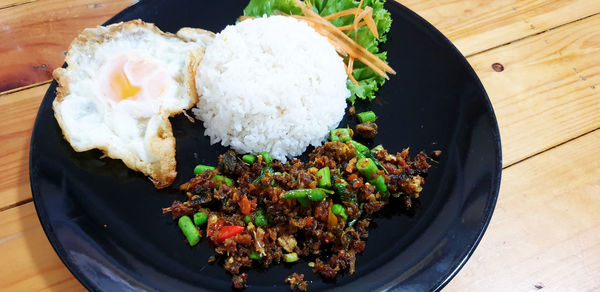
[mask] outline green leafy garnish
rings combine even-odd
[[[293,0],[251,0],[243,12],[245,16],[260,17],[264,15],[269,16],[276,12],[280,12],[288,14],[301,15],[303,11],[297,6]]]

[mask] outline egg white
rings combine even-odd
[[[202,58],[205,47],[213,37],[212,33],[198,29],[183,29],[176,35],[162,32],[154,25],[138,20],[84,30],[72,43],[66,58],[67,68],[55,69],[54,76],[58,83],[57,96],[53,104],[55,115],[66,139],[72,146],[74,150],[79,152],[94,149],[100,149],[109,157],[122,160],[130,168],[148,175],[158,189],[171,184],[176,175],[175,166],[175,142],[168,117],[178,114],[196,104],[198,100],[194,79],[196,67]],[[118,58],[125,59],[149,65],[152,69],[137,75],[142,80],[146,80],[137,98],[120,99],[106,94],[106,89],[110,84],[111,64]]]

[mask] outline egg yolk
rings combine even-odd
[[[136,95],[141,91],[141,87],[135,86],[131,84],[126,74],[122,71],[118,71],[112,73],[110,80],[110,85],[116,97],[122,99],[126,99],[132,97]]]
[[[153,59],[132,54],[125,54],[113,58],[103,65],[101,72],[102,77],[100,83],[101,89],[105,96],[116,102],[125,100],[146,101],[155,100],[159,98],[163,95],[169,79],[168,71],[163,64]]]

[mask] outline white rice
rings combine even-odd
[[[289,157],[301,155],[309,145],[319,146],[330,130],[336,127],[344,116],[349,91],[346,86],[347,77],[342,59],[325,37],[321,36],[304,22],[286,16],[273,16],[246,20],[232,26],[227,26],[206,49],[205,56],[197,71],[196,86],[201,97],[197,107],[193,111],[196,117],[204,122],[206,136],[210,136],[212,144],[220,142],[224,146],[229,146],[239,153],[256,153],[268,150],[274,158],[284,161]]]

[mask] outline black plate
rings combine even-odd
[[[496,121],[490,102],[478,78],[464,58],[440,32],[414,13],[392,0],[386,6],[392,14],[393,24],[386,47],[391,65],[398,73],[379,91],[379,98],[369,106],[378,114],[381,133],[374,142],[394,151],[410,146],[413,155],[420,150],[429,151],[439,149],[443,151],[441,162],[433,166],[422,194],[421,207],[413,216],[387,210],[375,219],[365,252],[357,257],[356,274],[343,273],[333,281],[324,281],[312,272],[305,262],[274,266],[265,271],[253,269],[249,273],[248,290],[288,290],[283,278],[294,272],[305,273],[311,291],[336,288],[365,291],[398,288],[420,291],[440,289],[453,277],[470,256],[487,226],[496,201],[501,171],[500,139]],[[206,260],[214,253],[205,239],[195,248],[188,247],[176,225],[167,215],[161,215],[161,208],[184,196],[174,188],[158,192],[143,175],[129,170],[119,161],[99,158],[100,151],[76,153],[63,138],[51,108],[57,83],[52,83],[40,107],[31,142],[30,165],[31,186],[38,215],[49,240],[70,271],[90,290],[151,290],[174,291],[231,289],[231,277],[219,264],[209,265]],[[163,30],[174,32],[183,26],[200,27],[218,32],[241,15],[246,1],[149,0],[140,2],[115,16],[109,23],[139,18],[156,24]],[[199,163],[216,164],[217,155],[226,151],[222,146],[210,146],[200,123],[192,124],[181,116],[171,119],[177,142],[177,186],[191,177],[193,166]]]

